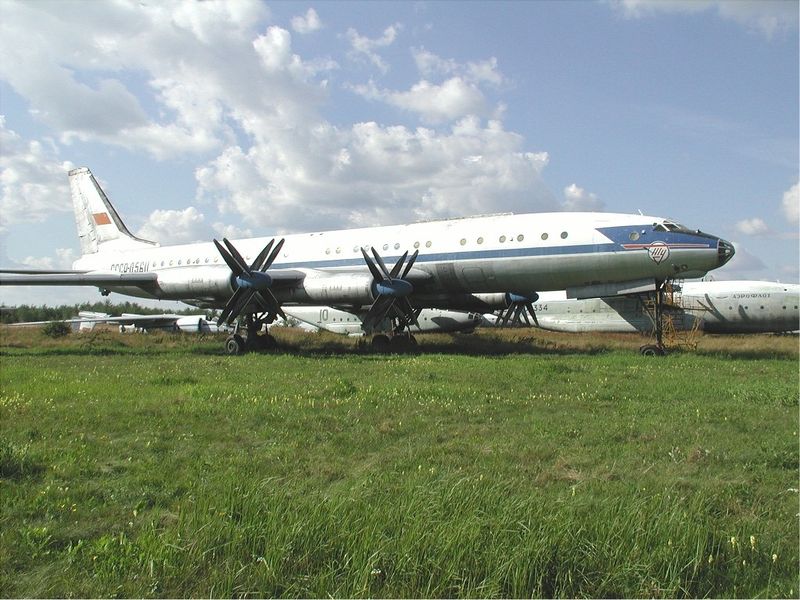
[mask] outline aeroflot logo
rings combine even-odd
[[[657,264],[659,264],[668,258],[670,253],[669,247],[665,243],[661,242],[655,242],[648,247],[648,254],[651,259]]]

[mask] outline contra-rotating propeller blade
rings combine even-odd
[[[362,246],[361,251],[367,265],[373,277],[373,293],[377,296],[363,320],[363,328],[369,332],[391,312],[392,318],[397,319],[403,328],[413,323],[418,326],[416,312],[406,297],[413,291],[413,287],[405,278],[418,255],[416,250],[407,264],[408,251],[404,253],[389,270],[381,257],[375,249],[371,248],[373,259]]]
[[[230,324],[241,314],[254,299],[262,311],[274,316],[279,316],[286,318],[277,300],[270,290],[272,280],[266,272],[280,252],[285,240],[281,239],[277,244],[272,240],[262,249],[249,266],[243,257],[228,239],[224,238],[221,245],[215,238],[213,241],[223,259],[232,271],[237,288],[227,302],[218,319],[218,324],[226,323]]]

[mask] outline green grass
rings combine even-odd
[[[5,597],[365,596],[400,597],[645,596],[652,597],[798,597],[798,367],[796,338],[703,338],[699,352],[646,359],[628,350],[641,341],[627,337],[590,338],[507,332],[462,338],[458,347],[447,337],[423,337],[420,355],[377,356],[359,352],[355,340],[284,333],[285,354],[222,356],[218,339],[102,334],[57,340],[4,334],[0,349],[0,591]]]

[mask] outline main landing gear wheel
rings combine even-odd
[[[389,351],[390,347],[390,341],[389,337],[383,334],[378,334],[373,337],[371,342],[371,346],[373,351],[379,353],[385,353]]]
[[[249,332],[246,342],[246,346],[248,351],[260,352],[274,350],[277,346],[277,342],[274,337],[269,334],[257,334],[255,333],[251,334]]]
[[[232,355],[240,355],[244,353],[246,345],[244,339],[239,334],[235,334],[230,336],[226,339],[225,346],[225,350],[227,354]]]
[[[371,348],[373,352],[380,353],[393,353],[400,354],[417,351],[417,339],[412,335],[403,333],[390,336],[383,334],[378,334],[373,337],[371,343]]]

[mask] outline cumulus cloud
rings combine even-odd
[[[455,76],[439,85],[423,80],[414,85],[410,90],[401,92],[378,89],[372,81],[367,85],[353,86],[353,91],[365,98],[373,100],[380,100],[403,110],[419,114],[423,121],[430,124],[435,124],[454,120],[469,115],[482,115],[486,113],[486,101],[482,93],[475,85]]]
[[[423,49],[412,49],[412,54],[423,79],[413,85],[407,90],[395,90],[379,88],[372,80],[365,84],[347,86],[350,90],[368,100],[379,101],[419,116],[424,123],[434,125],[454,121],[467,116],[490,116],[489,104],[481,87],[487,85],[496,86],[505,81],[498,69],[496,59],[492,58],[487,61],[460,63],[452,59],[445,59]],[[504,107],[500,105],[492,111],[494,118],[501,114]]]
[[[769,228],[763,219],[756,217],[753,218],[745,219],[736,223],[736,230],[744,235],[755,236],[764,235],[769,232]]]
[[[294,144],[285,143],[281,154],[260,147],[251,149],[231,148],[197,172],[200,202],[217,202],[220,211],[234,211],[250,223],[271,226],[281,232],[289,222],[294,231],[407,222],[410,215],[426,219],[505,211],[557,210],[557,203],[541,180],[541,172],[548,160],[547,153],[524,152],[520,136],[504,130],[498,121],[483,127],[478,119],[469,118],[458,122],[446,134],[423,128],[383,127],[375,123],[359,123],[348,129],[322,124],[308,132],[308,137],[294,139]]]
[[[261,2],[243,0],[231,3],[220,1],[176,4],[131,4],[91,3],[76,12],[67,5],[14,4],[0,23],[0,52],[7,58],[0,65],[0,75],[31,104],[31,114],[60,133],[61,142],[98,141],[144,151],[161,160],[189,153],[200,154],[222,149],[254,115],[266,114],[282,118],[281,110],[293,103],[312,107],[324,97],[324,82],[312,82],[315,75],[337,66],[327,58],[304,62],[291,52],[290,33],[275,26],[260,34],[259,27],[269,13]],[[36,30],[47,43],[35,43],[28,32]]]
[[[396,23],[386,28],[381,37],[374,39],[368,38],[359,34],[357,30],[353,28],[348,29],[345,36],[350,45],[350,50],[349,55],[351,59],[358,61],[365,61],[379,69],[383,73],[388,72],[389,66],[377,52],[378,49],[385,48],[393,44],[402,28],[402,25]]]
[[[74,166],[70,163],[58,160],[56,151],[48,142],[32,141],[26,142],[15,132],[6,127],[4,116],[0,115],[0,200],[0,232],[15,223],[26,222],[41,222],[55,213],[72,211],[67,173]]]
[[[583,211],[594,212],[599,212],[604,210],[604,203],[597,198],[596,194],[587,191],[573,183],[564,188],[564,195],[563,210],[579,212]]]
[[[323,117],[328,95],[326,76],[339,65],[325,57],[302,58],[293,48],[292,31],[266,23],[268,13],[261,1],[243,1],[161,4],[88,3],[79,11],[69,10],[68,5],[14,4],[0,23],[0,53],[8,49],[10,60],[0,62],[0,74],[30,105],[35,115],[67,143],[78,140],[115,145],[163,159],[198,159],[196,207],[212,206],[238,223],[232,228],[216,216],[208,219],[196,208],[151,213],[137,234],[163,243],[192,241],[264,228],[282,232],[381,224],[491,212],[557,210],[560,204],[543,184],[541,174],[548,161],[548,153],[529,150],[521,136],[504,128],[495,110],[490,111],[482,87],[504,83],[495,58],[461,64],[418,49],[415,60],[426,78],[402,91],[363,87],[362,94],[404,110],[421,121],[419,127],[363,122],[335,125]],[[401,25],[389,25],[378,39],[367,38],[352,29],[347,33],[351,57],[388,69],[378,53],[395,43]],[[65,211],[70,208],[63,167],[59,168],[57,185],[47,185],[49,191],[60,189]],[[99,125],[87,110],[103,112]],[[303,24],[313,26],[314,16],[307,11]],[[47,213],[31,201],[28,212]],[[58,163],[53,159],[31,163]]]
[[[611,0],[609,4],[627,19],[651,17],[660,14],[693,14],[709,11],[716,13],[722,19],[733,21],[749,30],[757,32],[769,38],[781,33],[798,28],[798,2],[782,0],[739,0],[734,2],[727,0]]]
[[[785,216],[789,223],[796,225],[800,222],[800,183],[797,183],[783,194],[782,203],[782,209]]]
[[[304,16],[296,16],[291,19],[291,25],[293,30],[298,33],[303,34],[311,33],[322,28],[322,23],[317,13],[313,8],[309,8]]]
[[[16,262],[20,265],[31,269],[42,270],[67,270],[71,268],[75,258],[75,253],[73,249],[69,248],[57,248],[55,257],[51,256],[47,257],[41,257],[27,256]]]
[[[504,82],[504,78],[498,69],[497,60],[493,57],[485,61],[460,63],[452,59],[445,59],[422,48],[413,48],[412,53],[416,65],[420,73],[425,77],[430,78],[437,75],[447,77],[456,75],[473,82],[485,82],[498,85]]]
[[[151,213],[142,227],[136,232],[137,237],[158,242],[165,245],[187,243],[210,240],[211,231],[205,222],[205,216],[194,207],[190,207],[183,210],[156,210]]]

